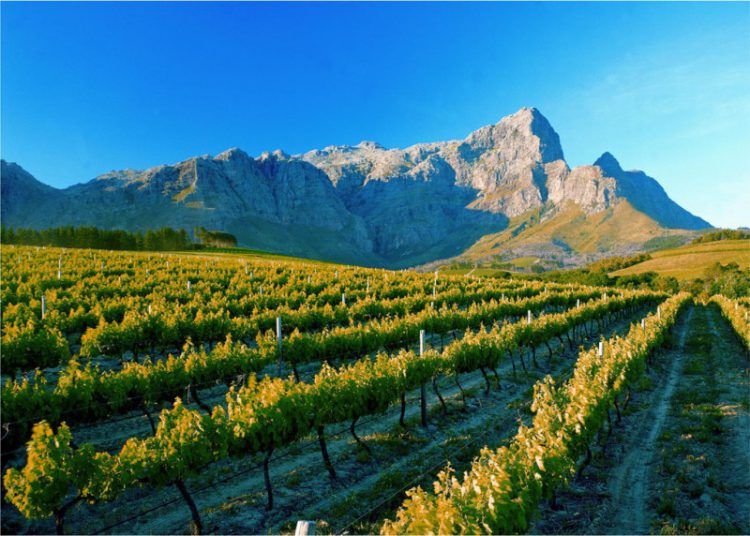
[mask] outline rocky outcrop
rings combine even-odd
[[[617,185],[615,180],[604,175],[601,169],[596,166],[581,166],[570,171],[566,164],[558,161],[547,166],[549,199],[554,204],[559,205],[567,201],[571,201],[580,206],[586,213],[590,214],[602,211],[613,205],[616,201],[616,195]]]
[[[593,165],[570,169],[564,159],[559,137],[547,120],[535,108],[527,108],[470,134],[464,140],[419,144],[403,149],[387,149],[374,142],[364,141],[355,146],[333,146],[292,157],[278,150],[254,158],[236,147],[213,157],[206,155],[145,170],[114,171],[62,191],[45,186],[14,164],[2,164],[2,215],[4,225],[40,227],[63,225],[88,225],[139,230],[163,226],[191,229],[199,226],[233,232],[242,245],[287,253],[341,261],[401,267],[457,255],[486,235],[504,230],[509,218],[540,210],[542,214],[555,214],[555,208],[572,202],[587,214],[596,214],[626,200],[665,227],[700,228],[709,225],[673,203],[655,180],[640,172],[625,172],[608,152]]]

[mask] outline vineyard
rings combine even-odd
[[[512,533],[609,532],[750,532],[750,475],[741,470],[725,476],[726,464],[747,469],[750,428],[747,385],[750,301],[716,296],[702,302],[687,294],[378,269],[239,255],[158,253],[4,246],[2,256],[2,529],[4,533],[291,533],[300,520],[313,521],[317,533],[447,534]],[[700,464],[709,477],[698,490],[693,461],[705,459],[707,448],[717,461]],[[671,509],[658,501],[672,496]],[[584,507],[589,518],[572,515]]]

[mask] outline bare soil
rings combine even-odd
[[[679,534],[750,533],[750,426],[747,354],[728,324],[715,307],[697,306],[684,313],[673,330],[671,344],[655,355],[653,364],[637,386],[622,420],[614,426],[611,435],[604,433],[590,465],[557,498],[555,507],[545,504],[532,532],[548,534],[641,534],[650,533]]]

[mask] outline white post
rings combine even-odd
[[[278,358],[278,375],[281,376],[282,372],[282,320],[279,315],[276,319],[276,332],[277,336]]]
[[[191,283],[189,279],[187,282],[186,288],[187,286],[187,291],[190,292],[191,290]]]
[[[577,299],[576,306],[577,308],[580,307],[580,299]]]
[[[263,296],[263,288],[261,285],[259,288],[260,296]]]
[[[603,356],[603,341],[600,341],[598,347],[598,356]]]
[[[661,318],[661,308],[659,305],[657,308],[657,317],[660,318]]]
[[[438,279],[438,270],[435,271],[435,276],[433,286],[433,301],[436,297],[436,287]]]
[[[313,536],[315,533],[315,521],[308,521],[298,520],[295,531],[295,536]]]
[[[419,354],[421,357],[424,353],[425,349],[425,330],[421,329],[419,333]]]
[[[345,293],[342,293],[342,297],[341,298],[343,307],[344,306],[346,306],[346,300]]]
[[[642,329],[646,330],[645,329],[645,318],[642,318],[641,321],[641,325]]]
[[[152,306],[150,303],[148,306],[148,313],[151,314],[152,312]]]
[[[527,324],[530,324],[532,320],[532,314],[530,310],[527,310]]]
[[[370,289],[370,280],[368,276],[366,283],[366,293],[369,293]]]
[[[335,278],[338,278],[338,270],[336,270],[335,273]]]
[[[46,300],[44,295],[42,295],[41,300],[41,318],[44,319],[46,315]]]

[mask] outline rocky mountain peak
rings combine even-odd
[[[594,165],[599,167],[607,175],[613,177],[620,175],[623,171],[618,161],[612,154],[608,152],[604,152],[594,163]]]
[[[373,141],[364,140],[355,146],[360,149],[379,150],[385,150],[384,146],[377,142]]]
[[[214,157],[214,160],[225,161],[233,161],[250,160],[252,159],[249,155],[239,148],[235,147],[223,151]]]
[[[466,156],[470,158],[479,156],[481,152],[489,151],[497,153],[502,158],[508,160],[523,158],[527,158],[544,163],[564,159],[564,156],[559,137],[547,119],[536,108],[522,108],[517,112],[501,119],[498,123],[481,128],[471,133],[464,142],[462,152]]]
[[[262,162],[269,161],[274,161],[287,160],[291,159],[290,155],[289,155],[279,148],[271,152],[268,151],[262,152],[258,159]]]

